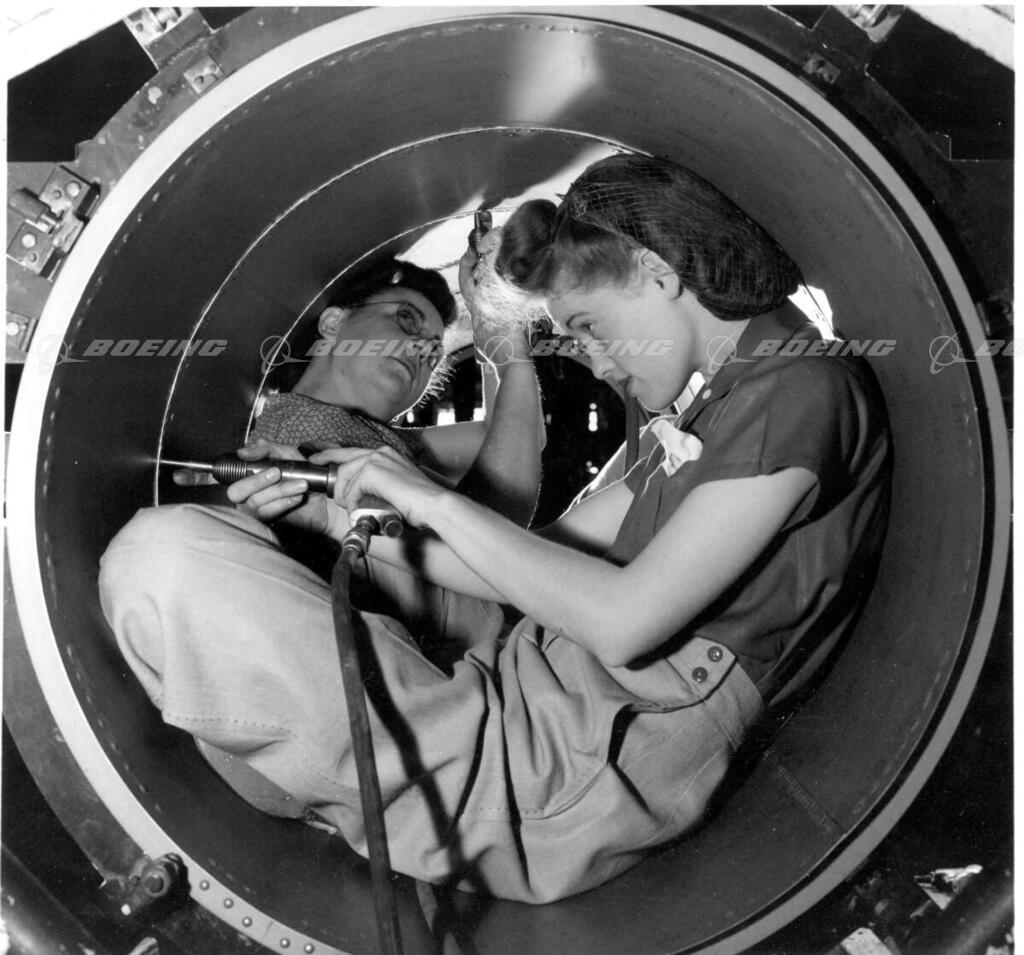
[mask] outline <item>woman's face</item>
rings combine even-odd
[[[438,311],[423,294],[396,285],[369,296],[365,302],[350,308],[339,326],[332,349],[332,378],[345,393],[345,406],[357,408],[382,421],[390,420],[416,403],[424,393],[434,368],[442,356],[443,321]]]
[[[660,410],[674,402],[702,362],[697,331],[691,315],[694,298],[688,290],[676,298],[648,272],[641,272],[638,278],[625,287],[608,284],[599,285],[590,290],[563,289],[548,296],[546,304],[557,329],[578,339],[590,358],[592,371],[595,377],[617,384],[651,410]]]

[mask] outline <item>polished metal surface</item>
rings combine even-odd
[[[152,463],[159,455],[211,458],[243,437],[261,381],[261,344],[309,312],[337,279],[369,254],[405,251],[425,236],[452,231],[421,264],[451,267],[480,204],[506,209],[527,194],[561,192],[582,164],[620,147],[668,155],[710,178],[772,232],[829,299],[839,330],[849,338],[896,340],[895,348],[872,363],[887,397],[897,450],[893,519],[875,590],[857,632],[827,682],[783,730],[707,827],[605,887],[541,909],[485,901],[473,912],[472,937],[480,952],[590,952],[739,951],[814,902],[854,868],[892,825],[932,769],[968,698],[990,635],[1005,564],[1009,523],[1006,438],[994,376],[984,363],[936,368],[929,347],[939,336],[985,337],[953,258],[910,189],[869,141],[811,86],[743,45],[682,15],[639,8],[540,10],[393,8],[346,14],[274,44],[265,39],[283,13],[249,13],[226,32],[221,65],[254,34],[269,51],[231,72],[153,140],[123,174],[65,266],[36,336],[58,336],[78,355],[93,341],[148,340],[226,343],[191,356],[106,353],[25,375],[12,444],[12,572],[28,648],[55,720],[97,792],[149,855],[178,850],[189,864],[196,899],[247,934],[315,943],[318,951],[362,949],[369,901],[350,854],[336,840],[240,807],[183,739],[165,730],[116,659],[96,597],[96,565],[108,540],[137,508],[174,495]],[[411,886],[402,900],[410,923],[417,917]]]

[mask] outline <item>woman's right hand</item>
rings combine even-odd
[[[231,484],[227,490],[227,497],[240,509],[248,512],[265,522],[281,519],[294,526],[317,533],[328,533],[333,511],[338,509],[321,493],[309,493],[308,483],[301,479],[281,480],[280,468],[269,467]],[[263,438],[258,438],[253,442],[237,450],[238,456],[247,461],[258,461],[269,457],[288,460],[305,460],[304,456],[297,448],[271,442]]]

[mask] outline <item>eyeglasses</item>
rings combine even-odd
[[[423,342],[422,346],[417,348],[416,355],[427,363],[431,370],[435,369],[443,357],[442,339],[438,336],[423,333],[428,324],[427,318],[423,311],[415,305],[405,300],[373,300],[353,304],[347,307],[353,310],[376,305],[397,305],[393,317],[400,330],[407,336],[418,338]]]

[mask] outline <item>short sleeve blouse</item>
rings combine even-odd
[[[704,482],[769,474],[794,466],[809,470],[817,479],[767,551],[733,585],[687,627],[686,632],[728,645],[769,704],[784,701],[805,686],[847,631],[865,597],[885,532],[889,498],[890,440],[884,404],[870,368],[863,359],[841,354],[841,342],[808,347],[822,338],[811,323],[780,330],[767,315],[753,320],[740,338],[736,361],[722,369],[675,423],[676,428],[697,437],[702,444],[700,456],[685,462],[672,475],[666,474],[664,449],[659,446],[625,476],[635,498],[607,558],[622,565],[636,557],[689,493]]]

